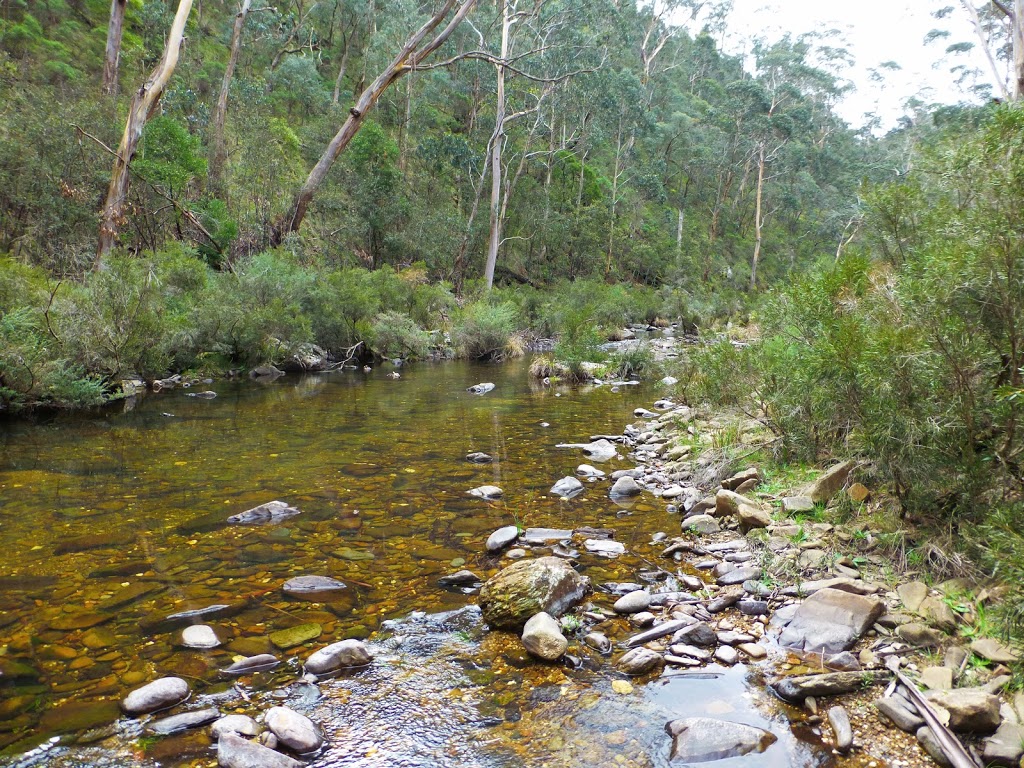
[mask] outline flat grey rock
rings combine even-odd
[[[666,726],[666,730],[673,740],[670,761],[684,763],[707,762],[763,752],[778,740],[774,734],[759,728],[729,721],[701,717],[672,720]]]
[[[466,493],[470,495],[487,500],[493,500],[499,498],[503,495],[503,490],[499,487],[491,485],[484,485],[470,490]]]
[[[823,589],[808,597],[796,610],[791,621],[783,631],[779,639],[780,645],[808,652],[833,654],[848,649],[870,628],[886,610],[883,602],[835,589]]]
[[[327,646],[311,654],[305,664],[306,671],[315,674],[322,674],[343,668],[363,667],[370,663],[373,658],[365,644],[361,641],[356,639],[346,639]]]
[[[166,736],[203,726],[212,723],[220,717],[220,713],[215,707],[206,709],[190,711],[152,721],[146,724],[144,731],[159,736]]]
[[[305,768],[305,764],[257,743],[249,741],[233,733],[228,732],[223,734],[218,741],[217,758],[220,768]]]
[[[571,498],[584,491],[584,485],[575,477],[566,476],[557,481],[549,490],[549,494],[555,495],[565,498]]]

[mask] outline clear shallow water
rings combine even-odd
[[[97,765],[210,764],[206,733],[141,740],[139,723],[117,718],[116,703],[127,690],[161,675],[178,674],[193,681],[193,704],[251,713],[286,700],[324,725],[331,745],[312,762],[316,766],[472,766],[667,765],[666,720],[712,714],[771,729],[781,740],[767,751],[717,765],[828,765],[832,758],[757,687],[758,667],[714,668],[715,676],[636,681],[634,694],[614,694],[607,660],[570,648],[585,661],[582,670],[533,663],[513,635],[483,632],[476,613],[404,618],[460,609],[474,598],[438,587],[437,577],[465,566],[486,577],[500,565],[483,554],[486,536],[499,525],[613,528],[628,553],[613,561],[582,553],[580,566],[595,581],[635,581],[642,569],[666,565],[649,536],[679,524],[651,499],[623,510],[608,500],[606,484],[594,485],[570,502],[546,495],[548,488],[584,460],[580,453],[553,447],[560,442],[585,442],[591,434],[616,433],[658,394],[638,387],[552,391],[528,380],[525,362],[498,367],[450,363],[407,367],[397,381],[379,371],[282,378],[268,385],[215,383],[216,400],[199,400],[178,389],[142,399],[132,410],[0,425],[0,648],[0,764]],[[328,641],[371,635],[378,661],[368,669],[312,687],[295,683],[299,660]],[[231,607],[209,621],[229,643],[213,652],[182,649],[162,617],[214,605]],[[325,603],[297,602],[280,592],[285,579],[304,574],[332,575],[350,585],[342,596]],[[217,672],[237,655],[274,651],[288,663],[240,683],[249,703]],[[296,505],[303,513],[273,526],[228,526],[226,517],[273,498]],[[284,653],[273,648],[269,634],[307,622],[321,625],[321,637]],[[488,503],[465,494],[482,483],[504,487],[502,500]],[[498,388],[481,398],[463,391],[479,381],[494,381]],[[469,451],[486,451],[497,458],[490,466],[465,463]],[[23,754],[54,736],[61,742],[33,759]],[[624,621],[601,626],[613,638],[629,634]],[[610,606],[612,597],[598,593],[594,603]],[[604,470],[632,465],[614,460]]]

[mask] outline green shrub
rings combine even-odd
[[[612,355],[610,364],[615,376],[624,379],[647,376],[657,371],[657,366],[653,352],[648,344],[643,342],[628,343]]]
[[[100,404],[104,398],[103,385],[99,379],[88,375],[79,367],[58,356],[57,342],[45,330],[40,310],[23,307],[16,310],[0,314],[0,410],[17,410],[25,406],[44,405],[60,407],[86,407]]]
[[[130,374],[146,377],[161,375],[166,371],[170,361],[165,337],[167,329],[162,320],[163,308],[154,265],[149,261],[120,256],[108,259],[104,269],[90,274],[83,285],[69,285],[63,290],[60,302],[53,306],[54,327],[68,357],[87,370],[111,379]]]
[[[369,348],[378,358],[393,359],[413,359],[426,357],[430,350],[430,337],[428,333],[415,324],[411,318],[406,315],[392,311],[384,311],[375,316],[372,321],[361,328],[362,334]]]
[[[465,307],[457,320],[452,332],[452,336],[458,356],[475,359],[501,357],[505,352],[512,336],[517,330],[517,309],[512,303],[493,305],[479,300]]]

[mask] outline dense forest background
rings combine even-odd
[[[838,120],[832,110],[843,91],[843,51],[830,39],[803,38],[751,43],[753,74],[717,49],[714,30],[726,20],[687,2],[655,8],[577,1],[478,4],[438,52],[387,89],[318,192],[308,218],[286,246],[304,258],[340,267],[423,266],[431,279],[449,281],[456,290],[483,275],[490,231],[491,159],[499,144],[500,280],[542,283],[590,276],[659,285],[745,287],[753,283],[754,248],[761,243],[757,282],[770,284],[837,250],[859,220],[858,189],[899,172],[900,162]],[[231,266],[271,246],[274,226],[358,98],[434,10],[429,4],[302,0],[266,7],[207,1],[192,8],[174,76],[145,126],[118,235],[118,247],[134,255],[181,242],[216,268]],[[106,3],[26,0],[5,5],[0,66],[3,132],[0,250],[63,275],[80,276],[94,265],[99,212],[131,98],[160,60],[176,8],[172,3],[126,2],[117,74],[104,94],[103,71],[111,10]],[[696,39],[671,21],[693,16],[706,23]],[[241,21],[235,69],[225,81],[236,19]],[[218,100],[226,83],[226,119],[218,129]]]

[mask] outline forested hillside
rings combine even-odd
[[[773,282],[837,247],[848,236],[859,184],[873,176],[866,145],[830,111],[841,91],[835,50],[814,38],[753,45],[756,77],[716,49],[713,16],[696,39],[676,25],[698,11],[685,2],[658,12],[626,2],[487,3],[474,5],[437,51],[404,69],[383,94],[319,187],[302,224],[291,221],[293,200],[358,99],[436,9],[415,3],[301,2],[256,7],[215,1],[191,8],[176,68],[161,99],[152,105],[132,166],[128,196],[116,222],[115,247],[134,255],[180,242],[220,269],[283,241],[303,258],[337,266],[423,265],[432,279],[449,280],[456,289],[483,276],[491,230],[496,232],[498,280],[547,281],[588,276],[659,283],[744,285]],[[99,2],[24,2],[7,4],[2,25],[2,157],[0,250],[64,276],[79,276],[94,266],[100,213],[130,101],[160,62],[177,7],[172,3],[113,3],[125,20],[115,72],[103,68],[112,9]],[[463,6],[452,4],[437,33]]]

